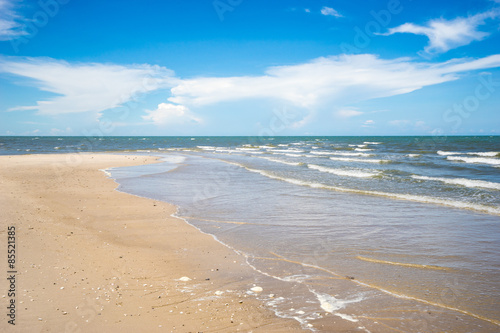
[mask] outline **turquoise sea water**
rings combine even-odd
[[[379,332],[398,330],[408,332],[497,332],[500,325],[500,137],[187,137],[19,138],[2,137],[0,141],[0,154],[46,152],[126,151],[163,157],[163,163],[136,167],[118,168],[107,171],[119,182],[121,191],[174,203],[179,207],[177,215],[243,254],[262,280],[264,290],[273,290],[274,298],[264,293],[257,296],[280,316],[295,318],[307,329],[320,331],[333,320],[343,320],[353,324],[358,331]]]

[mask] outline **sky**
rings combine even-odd
[[[36,1],[0,0],[0,135],[108,136],[229,135],[500,135],[500,0],[431,1],[427,0],[168,0],[161,1],[145,0],[42,0]]]

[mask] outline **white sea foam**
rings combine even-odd
[[[245,151],[245,153],[250,154],[264,154],[264,152],[258,151]]]
[[[447,156],[447,159],[451,161],[458,161],[468,163],[485,164],[497,166],[500,166],[500,159],[489,158],[479,157],[472,157],[452,156]]]
[[[470,155],[474,155],[484,157],[495,157],[500,155],[500,152],[469,152],[466,154]]]
[[[101,172],[102,170],[103,174],[104,172],[106,176],[110,178],[112,177],[111,173],[109,171],[113,169],[114,168],[107,168],[105,169],[100,169]]]
[[[204,150],[214,150],[217,148],[213,146],[198,146],[196,147]]]
[[[437,151],[437,154],[443,156],[463,155],[474,155],[484,157],[495,157],[499,155],[500,153],[500,152],[453,152],[441,151]]]
[[[358,148],[366,148],[367,146],[367,144],[360,144],[362,145],[357,145]]]
[[[236,150],[247,151],[256,151],[259,149],[255,148],[239,147],[237,147]]]
[[[356,148],[353,150],[358,151],[364,151],[362,152],[367,151],[373,151],[373,149],[363,148]]]
[[[419,157],[422,155],[418,154],[408,154],[405,156],[413,158]]]
[[[356,303],[361,301],[365,298],[362,297],[358,297],[350,300],[341,300],[334,297],[328,294],[320,293],[317,292],[313,290],[312,292],[315,294],[319,302],[322,309],[327,312],[332,313],[345,307],[347,305],[345,304]]]
[[[314,152],[310,152],[310,154],[321,155],[332,155],[349,156],[353,156],[366,157],[373,156],[373,154],[368,154],[360,152],[358,153],[345,152],[329,151],[312,151]]]
[[[477,180],[461,178],[452,178],[432,177],[413,175],[411,177],[415,179],[422,180],[439,181],[448,184],[459,185],[467,187],[476,188],[484,188],[491,189],[500,190],[500,183],[496,183],[492,182]]]
[[[373,154],[361,153],[363,152],[358,153],[340,152],[336,152],[335,155],[346,156],[350,156],[367,157],[374,156]]]
[[[237,153],[238,151],[233,150],[229,149],[222,149],[218,148],[214,151],[217,152],[233,153]]]
[[[371,159],[360,159],[352,158],[334,157],[330,157],[331,160],[337,161],[352,162],[371,163],[387,163],[391,162],[389,160]]]
[[[442,156],[457,155],[463,154],[465,153],[457,152],[451,152],[441,151],[437,151],[437,154]]]
[[[376,176],[380,173],[378,173],[356,169],[351,169],[347,170],[343,169],[335,169],[321,166],[312,164],[307,164],[308,168],[322,172],[334,174],[340,176],[353,177],[362,178],[366,178]]]
[[[310,154],[321,155],[333,155],[337,154],[335,152],[327,151],[314,151],[310,152]]]
[[[348,152],[330,151],[313,151],[309,153],[311,154],[320,155],[332,155],[349,156],[353,156],[366,157],[373,156],[373,154],[368,154],[360,152],[356,153],[352,152]]]
[[[364,142],[364,144],[370,144],[377,145],[383,143],[381,142]]]
[[[287,150],[280,149],[276,149],[272,150],[272,153],[278,152],[283,153],[288,153],[296,151],[294,150],[287,149]]]
[[[335,313],[334,315],[338,316],[343,319],[346,320],[353,322],[358,322],[359,320],[351,316],[345,314],[339,313]]]

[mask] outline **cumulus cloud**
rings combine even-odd
[[[321,10],[321,14],[327,16],[342,17],[342,15],[336,10],[330,7],[328,7],[324,6]]]
[[[153,122],[156,125],[167,125],[180,124],[188,122],[195,123],[199,123],[203,120],[191,113],[188,108],[182,105],[176,105],[168,103],[161,103],[156,110],[151,111],[150,109],[146,111],[147,115],[141,117],[145,120]]]
[[[38,114],[51,115],[85,112],[98,112],[123,105],[138,95],[159,89],[172,87],[176,81],[173,76],[173,72],[163,67],[148,65],[130,65],[126,66],[110,64],[88,63],[80,63],[76,64],[48,58],[28,58],[10,57],[8,58],[0,58],[0,71],[24,77],[31,79],[33,84],[41,90],[56,94],[56,96],[37,102],[37,106],[19,106],[11,109],[11,111],[22,110],[38,110]]]
[[[429,44],[424,48],[424,52],[428,54],[444,53],[451,49],[470,44],[472,42],[481,40],[489,36],[489,33],[478,30],[480,26],[484,25],[488,19],[494,19],[500,16],[500,10],[496,9],[466,17],[459,17],[452,20],[436,19],[430,21],[424,25],[419,25],[411,23],[406,23],[400,26],[391,29],[386,33],[381,35],[391,35],[397,33],[410,33],[420,35],[425,35],[429,40]]]
[[[171,103],[196,107],[230,101],[250,99],[276,99],[289,102],[294,106],[313,109],[323,104],[338,105],[376,98],[392,96],[411,92],[429,86],[458,79],[458,72],[496,67],[500,67],[500,54],[478,59],[455,59],[451,61],[440,63],[418,62],[405,58],[386,60],[370,54],[362,55],[346,55],[318,58],[306,63],[296,65],[271,67],[262,76],[205,77],[183,80],[171,90],[172,95],[169,99]]]
[[[4,41],[13,39],[26,34],[21,28],[21,25],[17,21],[20,17],[14,12],[13,8],[16,1],[4,0],[0,0],[0,41]]]

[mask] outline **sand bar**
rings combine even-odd
[[[71,155],[42,155],[0,156],[0,212],[2,253],[6,254],[7,226],[16,226],[16,326],[9,325],[7,315],[1,315],[0,331],[25,332],[228,332],[242,331],[265,332],[285,332],[302,331],[296,321],[277,317],[252,296],[244,292],[254,286],[254,271],[246,265],[242,257],[182,220],[170,216],[176,209],[170,204],[137,197],[116,191],[117,184],[99,169],[153,163],[154,157],[101,154],[87,154]],[[3,307],[8,305],[8,280],[2,279],[0,290]],[[0,267],[5,274],[8,270],[6,256],[2,255]]]

